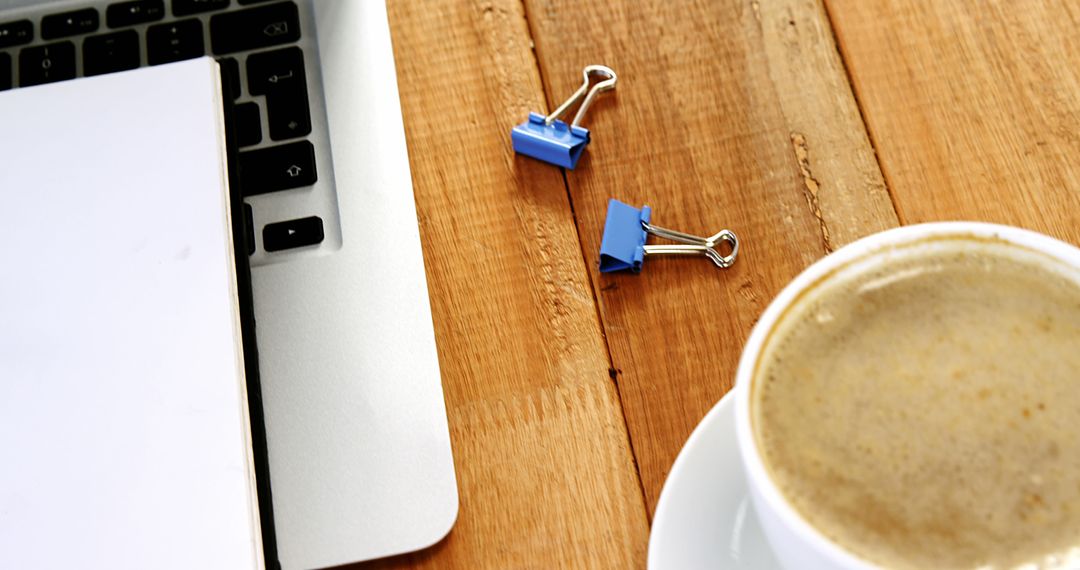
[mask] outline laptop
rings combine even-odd
[[[113,2],[0,0],[0,89],[13,89],[212,55],[239,80],[227,88],[235,104],[239,176],[252,247],[249,254],[278,562],[286,570],[327,567],[412,551],[436,543],[451,529],[458,510],[457,492],[385,8],[383,2],[347,0],[142,0]],[[49,145],[46,139],[25,144]]]

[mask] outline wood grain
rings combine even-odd
[[[372,567],[478,568],[575,568],[643,566],[648,532],[645,508],[608,359],[561,171],[514,155],[509,144],[509,128],[545,104],[521,3],[512,0],[415,2],[404,0],[389,3],[400,89],[461,498],[460,516],[449,537],[433,549],[368,565]]]
[[[730,386],[743,341],[770,298],[799,271],[825,253],[866,234],[904,222],[972,218],[1022,225],[1080,243],[1080,40],[1075,36],[1080,10],[1074,2],[964,2],[827,0],[827,14],[820,0],[620,1],[600,4],[563,0],[391,1],[391,23],[462,498],[461,519],[449,538],[432,549],[373,566],[447,568],[641,567],[647,542],[646,512],[651,514],[673,458],[700,417]],[[739,262],[720,272],[703,260],[648,260],[642,275],[600,275],[596,269],[607,198],[653,206],[655,223],[699,234],[732,228],[743,240]],[[513,155],[505,132],[531,110],[546,111],[577,87],[582,66],[591,63],[609,64],[621,74],[616,96],[600,98],[585,121],[594,139],[577,169],[569,173]]]
[[[575,171],[566,172],[584,254],[599,296],[598,301],[650,514],[678,450],[700,418],[731,386],[742,343],[767,303],[795,274],[836,245],[896,223],[820,4],[799,1],[721,2],[622,1],[601,4],[563,0],[525,0],[549,103],[557,103],[579,86],[583,65],[599,62],[614,67],[620,77],[615,96],[598,98],[585,121],[594,139]],[[657,225],[700,234],[731,228],[741,239],[740,259],[732,269],[721,271],[702,259],[648,260],[641,275],[598,275],[598,250],[609,197],[636,205],[651,204]]]
[[[1024,226],[1080,244],[1080,36],[1080,5],[1074,2],[1008,1],[963,1],[957,2],[828,0],[828,7],[888,183],[903,221],[909,223],[948,219],[972,219]]]
[[[774,85],[799,168],[808,205],[819,219],[825,248],[830,251],[866,235],[898,225],[897,219],[834,40],[830,24],[820,0],[762,0],[752,4],[761,27],[762,41],[771,80]]]

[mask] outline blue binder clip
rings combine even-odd
[[[702,255],[707,257],[719,268],[729,268],[735,261],[738,251],[738,239],[734,233],[725,229],[708,238],[696,236],[655,226],[650,223],[651,208],[645,204],[640,210],[611,198],[609,204],[600,251],[600,272],[611,272],[625,270],[640,272],[645,256],[662,254],[675,255]],[[679,242],[679,245],[645,245],[649,234]],[[716,247],[725,242],[730,248],[730,254],[722,255]]]
[[[597,94],[614,88],[617,78],[615,72],[606,66],[598,65],[589,65],[583,70],[584,80],[582,86],[553,112],[546,116],[531,112],[527,121],[513,128],[511,134],[513,147],[516,152],[562,167],[573,170],[590,139],[589,130],[578,125]],[[558,118],[584,96],[585,96],[570,126]],[[595,74],[608,77],[589,89],[590,75]]]

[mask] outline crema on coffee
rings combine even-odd
[[[867,560],[889,568],[1011,568],[1027,564],[1045,568],[1080,567],[1080,288],[1070,270],[1038,252],[1026,252],[1015,246],[971,238],[940,241],[931,253],[904,255],[901,251],[885,263],[854,263],[812,288],[781,317],[767,340],[754,375],[751,409],[757,443],[771,478],[803,518],[837,544]]]

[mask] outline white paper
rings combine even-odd
[[[230,229],[219,79],[215,62],[204,59],[0,93],[0,568],[212,568],[261,568],[262,558],[249,438]]]

